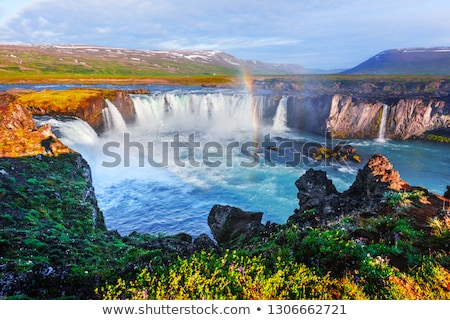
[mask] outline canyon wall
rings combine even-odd
[[[135,112],[133,103],[130,94],[135,93],[150,93],[146,90],[132,90],[128,91],[122,90],[90,89],[71,89],[69,90],[50,90],[23,92],[14,94],[9,94],[11,98],[9,104],[13,101],[16,104],[21,106],[30,111],[34,115],[63,116],[70,116],[77,117],[87,122],[92,128],[98,132],[102,132],[104,129],[103,109],[109,108],[105,100],[110,100],[116,107],[121,114],[126,123],[132,123],[135,118]],[[3,97],[8,94],[2,94]]]
[[[385,131],[384,138],[402,140],[413,138],[418,138],[428,131],[439,129],[450,130],[450,104],[445,98],[427,99],[412,98],[384,100],[382,96],[365,100],[356,98],[351,95],[339,94],[327,94],[312,97],[294,96],[288,100],[287,123],[288,127],[294,128],[303,131],[319,134],[329,131],[334,138],[378,138],[383,115],[383,104],[388,105],[385,109],[386,115]]]
[[[447,92],[433,91],[433,94],[424,94],[431,90],[426,86],[419,94],[410,92],[400,93],[385,86],[382,89],[365,84],[343,90],[338,85],[328,88],[320,87],[309,91],[296,86],[282,85],[275,83],[272,88],[265,88],[274,91],[263,98],[264,121],[270,124],[276,113],[279,102],[283,96],[287,98],[286,113],[286,123],[287,127],[321,135],[328,131],[334,138],[362,138],[373,139],[379,137],[381,125],[385,128],[383,138],[401,140],[424,137],[427,132],[438,130],[443,137],[450,137],[450,96]],[[15,100],[15,104],[22,106],[34,115],[44,115],[75,116],[87,122],[96,132],[105,131],[104,125],[105,121],[103,111],[107,106],[106,99],[110,100],[117,108],[126,123],[134,123],[136,116],[135,106],[130,96],[131,93],[150,94],[147,90],[128,91],[120,90],[101,90],[80,89],[76,90],[32,92],[23,94]],[[276,92],[280,88],[284,89],[288,88],[290,92]],[[4,105],[9,105],[14,98],[7,100]]]

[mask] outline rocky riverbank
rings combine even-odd
[[[291,186],[298,189],[299,207],[285,224],[261,223],[263,212],[247,212],[221,203],[211,209],[208,221],[214,240],[204,234],[194,238],[188,234],[165,236],[133,233],[124,237],[105,227],[102,213],[97,204],[89,166],[79,154],[63,145],[48,127],[36,128],[29,108],[37,112],[42,109],[13,103],[18,97],[5,95],[1,106],[0,209],[0,298],[25,298],[42,299],[67,298],[83,299],[102,298],[165,298],[216,299],[221,298],[252,299],[346,299],[450,299],[449,245],[450,235],[450,211],[449,190],[441,196],[422,188],[412,186],[401,178],[387,158],[375,154],[359,172],[354,183],[347,191],[339,193],[323,171],[310,169]],[[78,109],[64,110],[76,113]]]
[[[39,155],[30,157],[0,158],[1,233],[0,294],[3,298],[21,298],[50,299],[63,297],[80,299],[109,298],[107,283],[133,281],[141,270],[153,270],[154,275],[163,275],[185,259],[193,259],[207,252],[213,254],[216,263],[231,250],[236,250],[249,257],[263,257],[262,265],[268,268],[274,261],[297,261],[319,275],[329,272],[337,279],[344,277],[360,290],[357,296],[345,295],[340,286],[330,297],[331,292],[322,292],[321,296],[336,298],[348,297],[361,298],[389,297],[399,289],[392,286],[395,281],[407,281],[401,286],[424,286],[401,277],[412,277],[413,271],[424,266],[424,259],[432,262],[433,269],[441,279],[425,285],[432,286],[433,296],[425,289],[416,289],[401,298],[439,299],[450,296],[450,264],[448,259],[450,234],[450,200],[421,188],[413,187],[401,179],[387,159],[375,154],[362,170],[349,190],[339,194],[323,171],[310,169],[294,183],[298,189],[299,207],[285,224],[261,223],[263,213],[248,212],[226,205],[217,205],[212,208],[208,220],[214,239],[204,234],[194,238],[188,234],[162,236],[134,233],[124,236],[105,228],[102,214],[96,203],[95,194],[91,184],[89,167],[79,154],[73,152],[57,156]],[[369,270],[367,265],[379,257],[387,261],[392,277],[382,274],[372,279]],[[177,290],[166,294],[170,297],[177,297]],[[116,298],[130,298],[124,292]],[[145,287],[150,292],[158,288]],[[312,299],[320,296],[306,295]],[[356,281],[359,277],[366,282]],[[381,287],[379,281],[385,281]]]

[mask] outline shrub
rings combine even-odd
[[[349,276],[341,281],[331,278],[327,275],[323,276],[319,275],[304,265],[278,258],[274,269],[266,267],[266,263],[261,256],[251,256],[239,255],[235,251],[227,252],[221,257],[214,254],[204,252],[198,253],[186,260],[180,259],[165,271],[155,272],[144,268],[134,280],[127,283],[120,278],[116,284],[109,284],[96,290],[101,299],[235,299],[257,300],[272,299],[362,299],[367,298],[361,288]]]

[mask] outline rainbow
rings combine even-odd
[[[253,93],[253,78],[251,74],[247,71],[245,67],[241,66],[241,81],[244,86],[244,88],[249,95],[250,107],[252,111],[252,129],[253,141],[255,145],[259,145],[259,121],[258,108],[257,108]]]

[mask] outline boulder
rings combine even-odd
[[[314,226],[319,224],[333,215],[339,205],[340,194],[339,193],[330,179],[328,179],[325,171],[319,170],[309,169],[306,173],[297,180],[295,184],[298,190],[297,198],[299,199],[299,205],[300,209],[295,209],[295,214],[288,219],[288,222],[308,226]]]
[[[325,171],[310,169],[295,182],[298,192],[297,196],[299,200],[300,207],[304,210],[310,210],[319,208],[323,209],[327,200],[333,198],[333,196],[338,194],[336,189],[331,180],[327,178],[327,175]]]
[[[411,188],[407,182],[400,178],[398,171],[394,170],[392,165],[387,158],[379,154],[374,154],[362,170],[360,169],[354,182],[348,190],[340,194],[336,189],[331,180],[327,178],[326,172],[319,170],[310,169],[295,182],[298,189],[299,209],[294,210],[294,215],[288,218],[288,223],[293,223],[304,226],[317,226],[325,223],[344,215],[372,215],[376,214],[384,209],[385,204],[383,200],[385,192],[390,191],[399,191],[408,190]]]
[[[218,244],[225,247],[229,247],[230,243],[238,239],[247,240],[253,237],[263,231],[264,227],[261,223],[263,212],[247,212],[235,207],[230,206],[214,205],[209,214],[208,219],[208,224],[214,237]]]
[[[195,238],[192,244],[191,248],[192,252],[196,252],[204,250],[205,251],[216,251],[219,249],[218,248],[214,241],[206,234],[201,234],[196,238]]]

